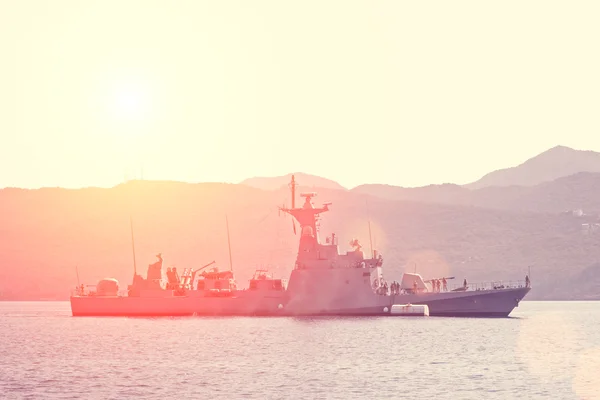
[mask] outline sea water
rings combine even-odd
[[[0,399],[170,399],[424,399],[513,399],[517,398],[582,399],[600,398],[600,302],[524,302],[507,318],[376,317],[247,318],[243,317],[123,318],[71,317],[69,302],[0,302]]]

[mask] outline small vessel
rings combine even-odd
[[[281,211],[290,215],[300,224],[299,246],[295,264],[288,282],[284,279],[276,279],[266,270],[256,270],[246,289],[239,289],[235,281],[230,259],[230,271],[221,271],[216,267],[205,271],[214,261],[196,270],[185,269],[180,277],[176,268],[167,268],[165,283],[162,274],[162,254],[157,255],[158,261],[149,265],[146,279],[136,273],[134,249],[134,278],[126,294],[119,294],[117,281],[110,278],[101,280],[94,290],[86,290],[82,285],[70,298],[73,316],[163,316],[211,315],[234,316],[307,316],[311,315],[360,316],[397,316],[409,313],[434,316],[488,317],[507,317],[531,289],[530,281],[505,284],[483,285],[468,285],[465,279],[462,286],[448,291],[446,277],[425,281],[418,273],[404,273],[400,282],[387,283],[383,273],[383,257],[375,250],[367,257],[357,239],[349,242],[353,250],[339,253],[337,236],[333,234],[321,243],[317,223],[321,214],[329,210],[330,202],[316,209],[312,201],[317,193],[301,193],[305,203],[300,207],[295,207],[295,179],[292,175],[291,188],[292,208],[279,207]]]

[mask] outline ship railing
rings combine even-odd
[[[71,289],[70,291],[70,295],[73,296],[84,297],[91,296],[95,296],[96,294],[96,289],[95,285],[89,285],[88,287],[84,287],[83,290],[80,288]],[[127,297],[128,295],[128,290],[126,290],[122,289],[117,292],[117,296],[120,297]]]
[[[72,296],[86,296],[95,295],[96,291],[96,285],[80,285],[82,286],[77,286],[73,289],[70,290],[71,297]]]
[[[526,288],[526,282],[522,280],[516,280],[514,281],[499,281],[481,282],[477,282],[473,283],[467,282],[467,289],[465,290],[470,292],[475,291],[481,291],[494,290],[505,289]],[[455,284],[451,285],[447,285],[447,291],[460,291],[464,288],[464,284]],[[441,287],[439,292],[444,292],[443,287]]]
[[[93,296],[97,293],[96,292],[95,290],[90,290],[86,288],[83,291],[79,289],[72,289],[70,292],[71,296],[77,296],[82,297],[89,296]]]

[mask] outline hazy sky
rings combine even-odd
[[[301,171],[331,178],[349,187],[368,182],[415,186],[445,182],[466,183],[492,170],[514,165],[557,144],[600,152],[600,2],[596,1],[311,1],[34,1],[0,0],[0,187],[81,186],[113,186],[143,168],[145,179],[237,182],[245,178]]]

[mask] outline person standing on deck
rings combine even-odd
[[[446,293],[447,291],[447,282],[445,277],[443,277],[442,280],[443,289]]]

